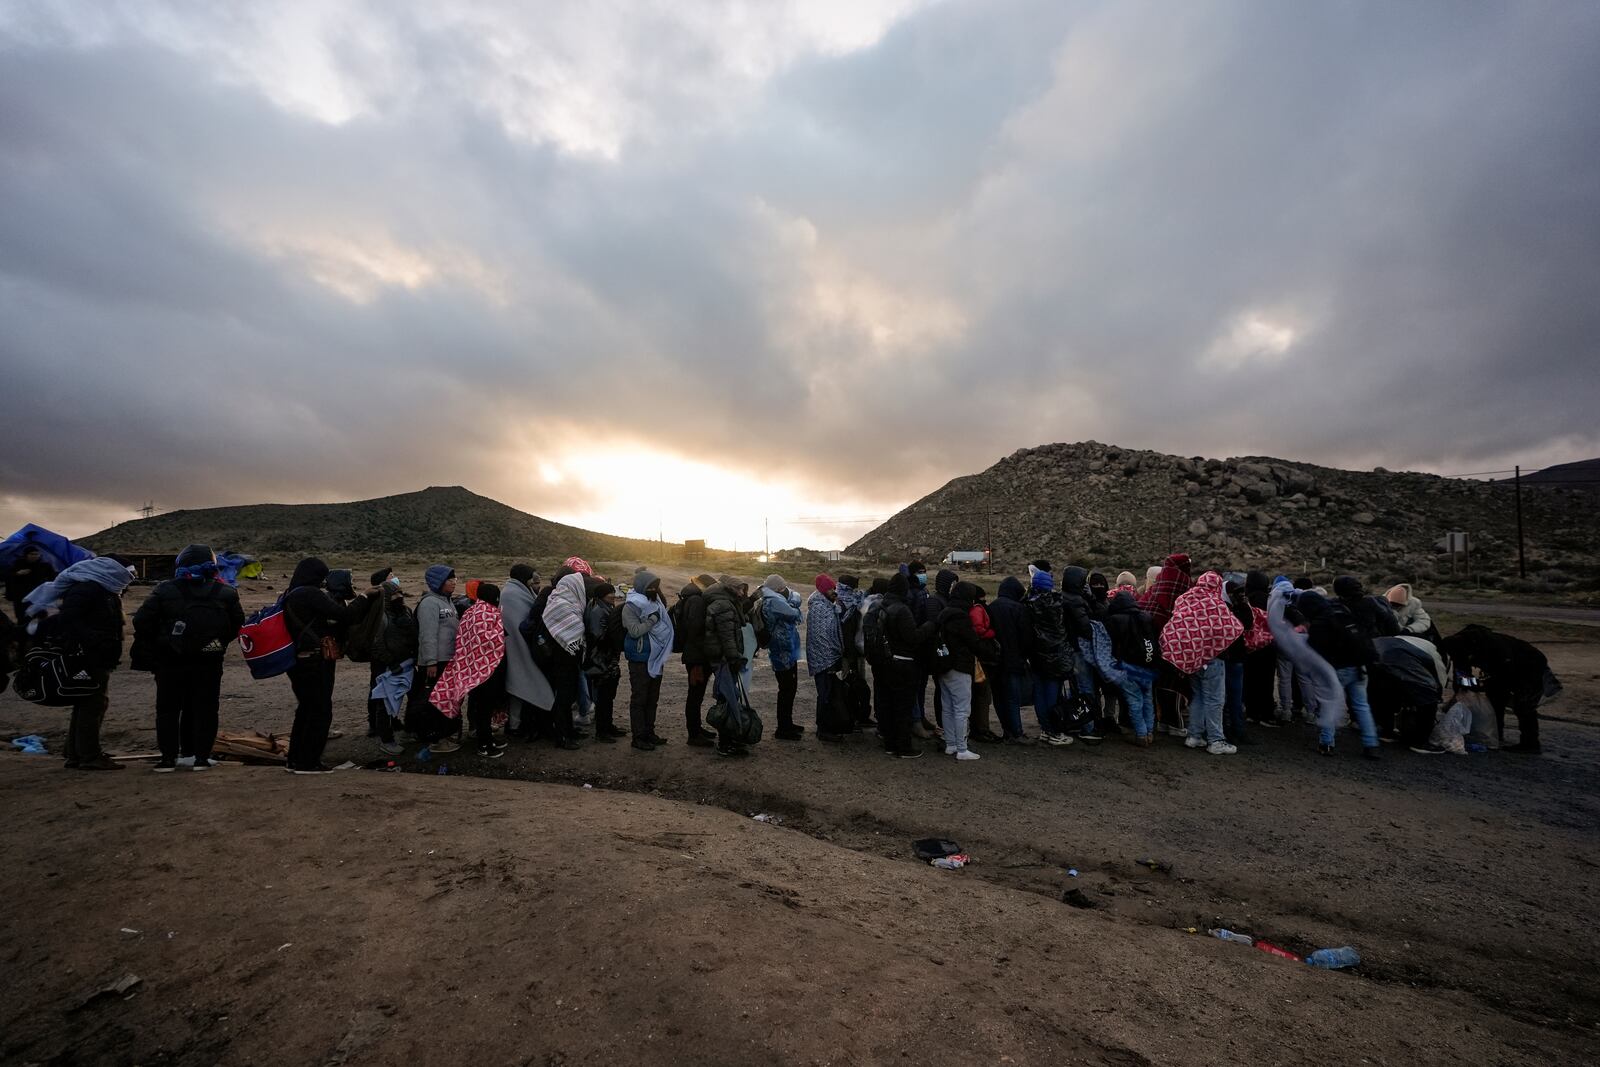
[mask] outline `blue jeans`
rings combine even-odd
[[[1155,677],[1154,673],[1136,666],[1123,665],[1123,678],[1120,687],[1128,706],[1130,720],[1136,735],[1142,738],[1152,736],[1155,720],[1155,709],[1153,691]]]
[[[586,718],[590,717],[592,702],[587,675],[580,672],[577,694],[577,704],[579,717]]]
[[[1367,682],[1364,668],[1356,667],[1337,668],[1338,679],[1344,690],[1348,707],[1360,730],[1363,746],[1369,748],[1377,747],[1380,743],[1377,730],[1367,698]],[[1333,745],[1335,729],[1331,727],[1319,728],[1320,742],[1325,745]]]
[[[1060,680],[1036,677],[1034,685],[1034,708],[1041,733],[1054,734],[1058,731],[1058,717],[1055,710],[1060,698],[1062,684]]]
[[[1225,696],[1226,732],[1231,732],[1235,738],[1245,735],[1244,700],[1244,662],[1224,661],[1225,673]]]
[[[1225,694],[1225,664],[1219,659],[1211,659],[1192,677],[1192,695],[1189,707],[1188,736],[1212,742],[1225,740],[1222,717]]]
[[[1008,673],[1001,679],[992,679],[995,698],[996,709],[1004,734],[1008,737],[1020,737],[1023,733],[1021,714],[1023,687],[1028,683],[1024,674]]]

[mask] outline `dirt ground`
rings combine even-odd
[[[0,792],[13,829],[5,863],[0,1063],[799,1063],[982,1062],[1032,1064],[1570,1064],[1600,1060],[1600,937],[1592,905],[1600,874],[1600,640],[1591,628],[1532,620],[1490,620],[1541,645],[1568,688],[1548,709],[1544,756],[1419,757],[1387,745],[1382,763],[1362,762],[1351,738],[1332,761],[1316,756],[1310,727],[1273,731],[1235,757],[1207,757],[1169,739],[1146,751],[1110,739],[1098,747],[982,749],[982,762],[887,760],[866,735],[837,746],[764,740],[750,761],[725,761],[683,743],[681,667],[669,671],[659,729],[674,743],[653,753],[591,743],[576,753],[518,744],[499,762],[460,752],[393,774],[355,770],[315,779],[233,765],[206,774],[66,773],[55,758],[0,755]],[[293,706],[286,679],[254,682],[236,660],[224,680],[224,728],[287,731]],[[147,675],[117,673],[105,738],[115,752],[153,750],[152,686]],[[1184,930],[1222,925],[1297,951],[1352,943],[1365,960],[1356,971],[1329,974]],[[364,667],[341,669],[332,760],[366,761]],[[58,753],[66,716],[7,695],[0,698],[4,737],[38,731]],[[936,871],[911,858],[911,840],[952,837],[977,858],[961,872]],[[129,998],[88,996],[127,973],[142,979]],[[764,662],[756,668],[755,704],[769,710],[776,690]],[[802,684],[797,718],[811,722],[814,691]],[[1096,906],[1084,911],[1059,900],[1072,887]],[[1135,865],[1142,856],[1170,862],[1170,875]]]

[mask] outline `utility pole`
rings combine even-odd
[[[153,502],[148,500],[145,504],[137,510],[141,518],[147,519],[153,516],[156,510]]]
[[[992,530],[992,521],[993,511],[987,511],[985,516],[987,529],[986,534],[986,549],[988,573],[993,574],[993,568],[994,556]]]
[[[771,556],[770,549],[770,537],[769,518],[765,516],[763,521],[764,529],[764,554],[770,560]]]
[[[1514,477],[1519,569],[1519,577],[1526,579],[1526,570],[1522,506],[1522,497],[1520,487],[1520,464],[1515,469]]]

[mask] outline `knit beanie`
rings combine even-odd
[[[1116,587],[1132,587],[1136,585],[1136,580],[1133,574],[1127,571],[1123,571],[1118,574],[1115,583]]]
[[[786,581],[779,574],[770,574],[763,582],[764,587],[780,594],[786,589]]]
[[[535,571],[531,565],[524,563],[519,563],[512,566],[509,572],[509,576],[512,580],[526,584],[535,576]]]
[[[1053,590],[1054,586],[1053,579],[1049,571],[1038,569],[1030,564],[1030,582],[1033,589],[1039,591],[1046,591]]]
[[[836,581],[827,574],[822,574],[817,576],[814,583],[817,590],[825,595],[830,592],[834,591],[837,585]]]
[[[500,602],[500,588],[494,583],[480,581],[477,585],[476,592],[476,598],[479,602],[498,607]]]
[[[838,579],[839,585],[849,588],[853,590],[859,588],[859,578],[853,575],[841,575]]]
[[[1409,603],[1410,596],[1409,591],[1404,584],[1397,584],[1386,591],[1385,598],[1394,606],[1404,606]]]

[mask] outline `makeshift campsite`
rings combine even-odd
[[[74,544],[65,537],[29,522],[0,543],[0,567],[8,566],[30,545],[38,548],[46,560],[59,572],[72,564],[94,557],[95,553]]]
[[[230,584],[236,584],[239,579],[249,580],[262,578],[262,564],[251,556],[229,551],[216,553],[220,576]]]

